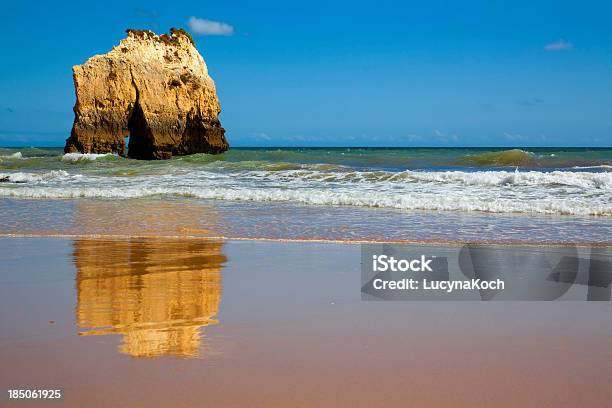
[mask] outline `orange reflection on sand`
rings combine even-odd
[[[221,268],[226,259],[222,252],[222,243],[197,240],[132,239],[128,240],[78,240],[74,242],[73,258],[76,269],[76,283],[77,293],[76,318],[78,326],[83,329],[79,335],[124,334],[119,351],[134,357],[153,357],[164,356],[197,357],[200,349],[200,328],[218,322],[212,318],[218,313],[221,294]]]

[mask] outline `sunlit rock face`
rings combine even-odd
[[[174,155],[183,155],[197,153],[220,153],[228,149],[225,132],[218,118],[220,108],[214,82],[208,74],[207,67],[189,34],[182,30],[171,29],[171,33],[159,36],[148,30],[127,30],[127,37],[106,54],[93,56],[82,65],[73,67],[73,76],[77,101],[74,107],[75,117],[73,127],[64,149],[66,153],[109,153],[126,154],[126,139],[129,135],[128,157],[140,159],[167,159]]]
[[[195,357],[201,354],[201,328],[217,322],[214,318],[218,313],[221,294],[221,268],[226,259],[221,250],[222,243],[198,240],[144,239],[110,240],[75,240],[73,254],[76,271],[77,304],[76,309],[76,319],[81,335],[123,334],[123,339],[118,351],[134,357],[158,357],[162,356]]]

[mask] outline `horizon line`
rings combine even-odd
[[[580,148],[607,149],[612,149],[612,145],[608,146],[574,145],[561,145],[557,146],[545,145],[532,146],[520,145],[495,146],[487,145],[444,146],[374,146],[346,145],[324,146],[290,145],[272,145],[268,146],[262,145],[258,146],[252,145],[241,145],[230,147],[229,150],[234,149],[350,149],[348,148],[357,149],[532,149],[549,148],[562,149],[569,148],[573,149]],[[29,148],[63,148],[63,145],[0,145],[0,148],[10,149]]]

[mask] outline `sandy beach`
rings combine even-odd
[[[63,392],[62,404],[73,406],[168,406],[187,407],[201,404],[231,406],[386,406],[393,404],[440,406],[606,406],[612,395],[605,383],[612,374],[612,353],[607,341],[612,331],[609,302],[461,302],[450,304],[446,302],[362,302],[359,287],[360,245],[146,238],[110,240],[0,237],[0,257],[4,259],[0,287],[0,358],[4,367],[0,372],[0,384],[6,389],[23,387],[58,388]],[[38,406],[41,402],[20,401],[21,406]]]

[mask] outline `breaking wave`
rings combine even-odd
[[[375,171],[323,170],[313,167],[294,170],[256,170],[221,173],[199,170],[169,174],[152,174],[133,177],[123,176],[74,175],[62,170],[40,173],[0,173],[0,180],[11,183],[26,183],[12,188],[0,188],[0,196],[27,198],[85,198],[118,199],[158,196],[175,196],[217,200],[268,202],[284,202],[308,205],[374,207],[410,210],[432,210],[470,212],[579,215],[584,216],[612,216],[612,172],[580,172],[560,171],[546,172],[492,171],[472,172],[450,171],[413,171],[395,172]]]
[[[40,174],[34,173],[17,172],[13,173],[0,173],[0,182],[17,183],[27,183],[44,182],[56,179],[63,179],[71,177],[70,174],[65,171],[61,170],[56,170]]]
[[[328,172],[308,170],[298,170],[278,174],[271,172],[246,172],[241,174],[256,177],[274,179],[281,181],[293,179],[316,180],[323,182],[370,183],[382,182],[398,184],[407,183],[417,183],[421,182],[443,184],[459,184],[467,186],[502,186],[506,185],[527,186],[570,186],[588,189],[612,189],[612,173],[606,172],[601,173],[557,171],[549,172],[529,171],[525,172],[493,171],[472,172],[452,171],[440,171],[436,172],[416,171],[392,172],[379,171],[367,172],[348,171],[340,172]]]
[[[22,153],[20,152],[16,152],[8,155],[0,155],[0,159],[22,159],[23,157]]]
[[[243,188],[229,189],[223,188],[155,187],[144,187],[128,189],[119,187],[103,189],[92,187],[83,187],[68,189],[49,187],[29,187],[20,189],[2,190],[0,195],[24,198],[92,198],[115,199],[137,198],[164,195],[220,200],[267,202],[286,202],[313,205],[349,206],[390,208],[408,210],[434,210],[472,212],[542,214],[580,215],[587,216],[612,216],[612,204],[596,203],[566,199],[545,198],[518,200],[510,198],[497,198],[493,199],[476,195],[454,194],[420,193],[395,194],[388,192],[373,194],[366,191],[355,191],[289,190],[278,188],[263,189]]]
[[[65,162],[95,161],[99,158],[106,157],[119,157],[115,154],[111,153],[102,154],[86,153],[67,153],[63,155],[61,160]]]

